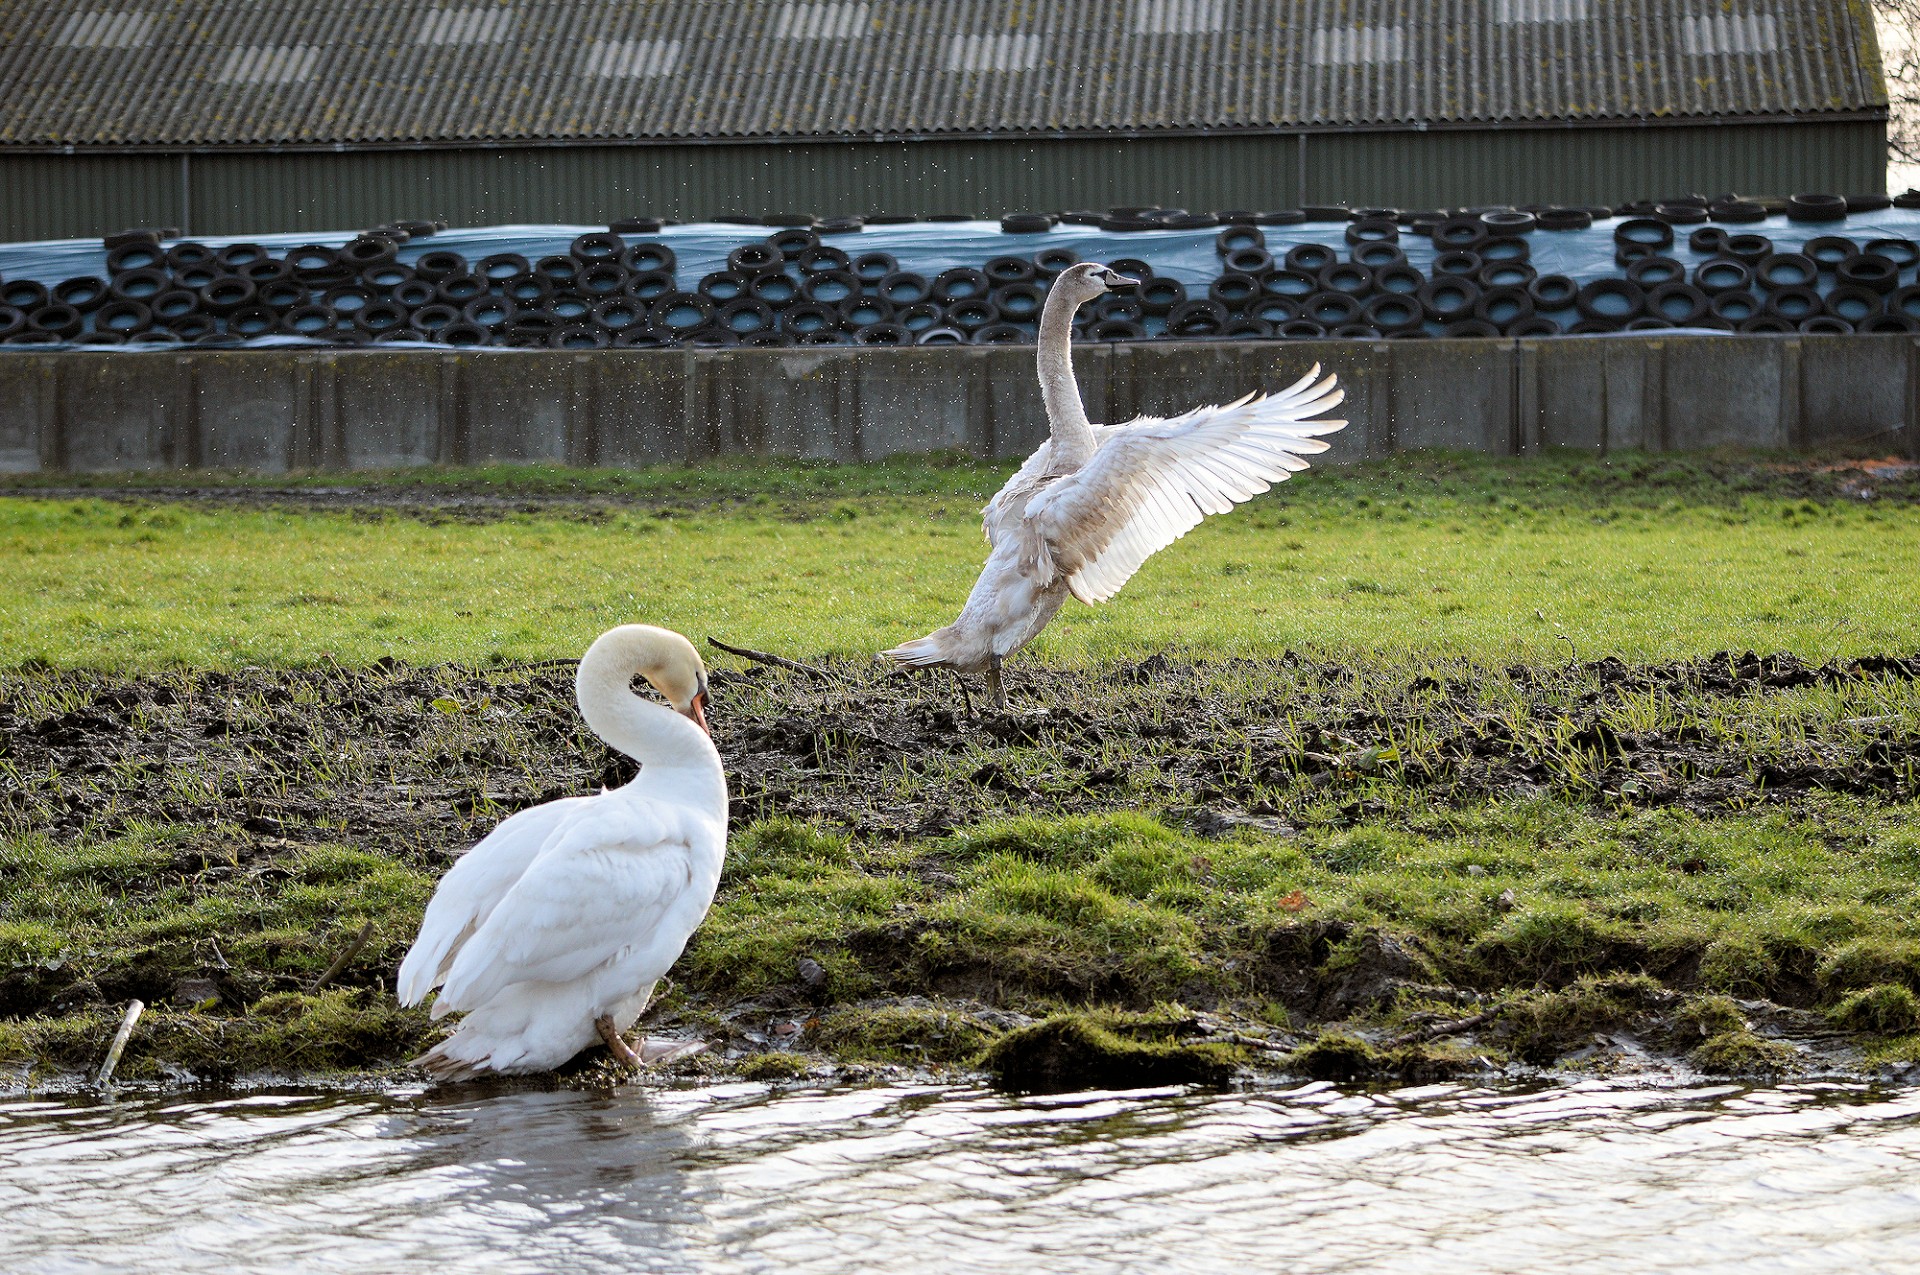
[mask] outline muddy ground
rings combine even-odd
[[[1305,819],[1363,824],[1407,791],[1442,805],[1547,795],[1612,809],[1678,807],[1704,815],[1792,804],[1826,791],[1897,801],[1915,797],[1920,741],[1902,714],[1854,716],[1824,732],[1744,735],[1727,720],[1796,689],[1904,686],[1920,676],[1920,654],[1810,664],[1790,656],[1727,652],[1696,660],[1636,665],[1612,659],[1499,670],[1458,663],[1359,668],[1300,657],[1194,663],[1169,655],[1093,671],[1013,670],[1013,713],[969,716],[952,681],[840,662],[818,677],[760,666],[713,674],[713,730],[729,772],[735,829],[781,816],[870,843],[908,847],[995,817],[1149,810],[1204,837],[1289,833]],[[803,961],[789,986],[738,998],[712,979],[687,988],[653,1027],[698,1029],[717,1045],[703,1066],[767,1076],[801,1075],[854,1060],[966,1064],[982,1057],[1010,1082],[1034,1086],[1220,1076],[1262,1066],[1330,1076],[1451,1074],[1490,1062],[1535,1066],[1564,1061],[1742,1071],[1780,1065],[1780,1040],[1839,1070],[1858,1057],[1821,1012],[1806,976],[1744,1003],[1689,995],[1687,962],[1630,953],[1600,974],[1572,970],[1518,991],[1435,983],[1432,965],[1392,941],[1325,920],[1281,927],[1260,940],[1285,1030],[1197,987],[1170,1018],[1149,993],[1112,979],[1022,986],[918,968],[869,931],[848,945],[883,981],[845,1002]],[[73,847],[167,825],[200,830],[157,874],[186,894],[242,883],[266,891],[309,869],[305,851],[343,845],[434,875],[510,811],[628,779],[636,767],[585,732],[571,703],[572,662],[533,665],[282,669],[118,675],[31,668],[0,674],[0,835]],[[190,937],[106,961],[0,963],[0,1023],[71,1024],[34,1045],[43,1066],[88,1066],[126,997],[167,1005],[221,1001],[237,1023],[311,991],[311,969],[240,969]],[[393,933],[338,971],[324,1009],[352,1025],[316,1057],[331,1066],[390,1067],[420,1042],[426,1024],[385,1008],[406,935]],[[204,1027],[155,1025],[195,1077],[233,1073]],[[1381,1030],[1329,1030],[1410,997],[1422,1007]],[[1092,1017],[1038,1021],[1079,998]],[[946,869],[931,857],[909,869],[937,883]]]

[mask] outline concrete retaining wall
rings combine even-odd
[[[269,473],[511,461],[623,466],[749,453],[854,461],[950,448],[992,458],[1025,455],[1046,435],[1031,347],[825,348],[779,350],[461,352],[389,350],[4,353],[0,358],[0,472],[62,472],[219,468]],[[1333,438],[1335,462],[1422,448],[1520,454],[1553,447],[1677,451],[1729,446],[1798,449],[1857,444],[1913,455],[1920,400],[1920,340],[1900,335],[1801,338],[1760,336],[1531,340],[1149,343],[1080,347],[1075,364],[1094,420],[1173,412],[1287,384],[1318,360],[1348,385],[1350,428]]]

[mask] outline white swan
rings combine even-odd
[[[1037,338],[1039,374],[1051,435],[983,510],[990,557],[955,623],[881,653],[904,667],[945,667],[964,674],[985,673],[997,707],[1007,709],[1000,674],[1002,661],[1037,636],[1070,594],[1087,604],[1112,597],[1149,556],[1186,533],[1208,514],[1223,513],[1308,465],[1301,457],[1327,448],[1316,436],[1343,429],[1346,421],[1308,419],[1344,399],[1334,376],[1319,379],[1319,366],[1277,396],[1250,395],[1229,405],[1201,407],[1170,419],[1142,416],[1118,426],[1093,426],[1086,417],[1069,353],[1072,317],[1080,305],[1112,288],[1136,283],[1099,263],[1081,263],[1059,274],[1049,291]]]
[[[441,988],[431,1014],[465,1013],[457,1032],[414,1062],[442,1079],[466,1079],[483,1072],[522,1073],[555,1068],[600,1038],[628,1066],[688,1050],[684,1041],[633,1051],[622,1038],[709,909],[724,857],[728,804],[725,777],[705,719],[707,683],[700,656],[684,636],[653,626],[623,625],[594,641],[577,668],[576,696],[584,721],[609,745],[642,764],[632,783],[591,796],[563,798],[516,813],[463,855],[441,880],[398,976],[397,993],[402,1005],[417,1005],[437,986]],[[639,698],[629,687],[642,674],[671,704],[673,709]]]

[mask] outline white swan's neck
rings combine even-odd
[[[585,722],[606,744],[643,765],[640,782],[652,789],[664,780],[678,792],[702,800],[714,797],[723,811],[726,803],[724,773],[719,755],[709,735],[688,718],[666,706],[644,699],[631,690],[632,677],[647,663],[645,652],[597,642],[580,663],[576,677],[576,697]]]
[[[1042,313],[1038,334],[1038,371],[1052,438],[1052,470],[1070,473],[1091,458],[1098,446],[1078,388],[1071,360],[1072,318],[1080,303],[1069,299],[1064,289],[1050,291]]]

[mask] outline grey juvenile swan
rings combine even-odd
[[[1327,450],[1317,436],[1343,429],[1346,421],[1308,419],[1343,401],[1334,375],[1321,378],[1318,364],[1289,389],[1272,396],[1249,395],[1229,405],[1201,407],[1172,418],[1142,416],[1119,426],[1095,426],[1089,421],[1074,376],[1070,352],[1072,317],[1081,305],[1113,288],[1137,283],[1098,263],[1081,263],[1061,273],[1050,288],[1039,326],[1038,369],[1051,435],[983,510],[990,556],[959,617],[950,625],[881,653],[904,667],[948,668],[959,674],[984,674],[998,710],[1006,711],[1001,662],[1036,637],[1071,594],[1089,604],[1111,598],[1150,555],[1182,536],[1209,514],[1223,513],[1309,465],[1301,456]]]

